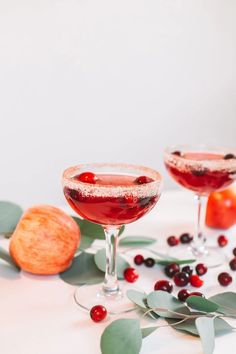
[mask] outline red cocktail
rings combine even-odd
[[[204,243],[205,238],[203,237],[200,225],[201,211],[201,196],[207,196],[212,192],[223,189],[232,184],[236,177],[236,154],[234,151],[220,148],[193,148],[185,146],[180,146],[178,147],[170,148],[166,149],[164,159],[167,170],[174,180],[182,186],[195,192],[196,198],[198,202],[198,222],[196,228],[196,233],[192,243],[192,251],[197,256],[201,256],[207,253]],[[220,258],[218,253],[217,260],[215,254],[215,262],[211,256],[211,264],[220,263]]]
[[[162,183],[162,179],[159,173],[151,169],[143,167],[124,164],[93,164],[89,165],[81,165],[69,168],[63,173],[63,190],[66,198],[69,204],[77,214],[86,219],[101,225],[104,229],[106,240],[106,271],[105,278],[102,290],[98,292],[97,286],[89,286],[81,288],[76,292],[77,303],[81,304],[82,307],[90,308],[93,304],[97,304],[99,295],[99,302],[105,304],[109,309],[114,308],[112,311],[118,312],[125,307],[119,305],[122,294],[119,288],[116,271],[116,253],[118,242],[118,237],[119,231],[122,225],[130,223],[140,218],[152,209],[157,202],[160,196]],[[112,298],[117,301],[111,301]]]

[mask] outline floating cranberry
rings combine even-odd
[[[208,269],[206,265],[202,263],[200,263],[196,265],[196,268],[195,268],[198,275],[201,276],[207,273]]]
[[[139,277],[139,275],[135,268],[133,268],[129,267],[131,268],[126,268],[124,272],[124,277],[126,281],[132,283],[136,281]]]
[[[86,183],[95,184],[98,179],[98,178],[94,173],[90,172],[84,172],[76,176],[74,176],[74,179],[78,180],[78,181]]]
[[[180,237],[180,242],[183,244],[187,244],[191,242],[193,238],[189,233],[183,233]]]
[[[174,246],[178,245],[179,243],[179,239],[175,236],[169,236],[167,239],[167,241],[168,245],[173,247]]]
[[[90,311],[90,315],[91,319],[95,322],[99,322],[105,319],[107,315],[107,311],[105,307],[101,305],[97,305],[93,307],[92,307]]]
[[[160,290],[165,291],[169,293],[171,293],[173,290],[173,285],[167,280],[160,280],[155,283],[154,289],[155,291]]]
[[[236,258],[236,246],[233,250],[233,254]]]
[[[181,151],[175,150],[177,151],[173,151],[172,154],[177,156],[181,157],[182,155]]]
[[[235,271],[236,269],[236,257],[232,259],[229,263],[231,270]]]
[[[166,265],[164,269],[165,274],[166,274],[168,277],[173,278],[174,275],[180,271],[180,269],[179,265],[175,263],[171,263],[171,264]]]
[[[230,153],[229,153],[225,155],[224,158],[225,160],[232,159],[236,158],[236,156],[234,154]]]
[[[219,280],[220,285],[224,286],[228,286],[232,281],[232,278],[230,274],[226,272],[221,272],[223,273],[220,273],[218,277],[218,282]]]
[[[135,183],[140,184],[144,184],[152,182],[152,179],[146,176],[139,176],[139,177],[135,179]]]
[[[189,297],[190,293],[187,289],[181,289],[178,293],[178,298],[181,302],[185,302],[188,297]]]
[[[175,285],[179,286],[177,287],[182,287],[186,286],[189,282],[189,274],[187,273],[181,272],[179,272],[175,274],[173,278]]]
[[[144,257],[141,255],[139,254],[134,257],[134,262],[136,265],[140,265],[143,264],[144,260]]]
[[[228,244],[228,240],[226,236],[224,235],[220,235],[218,238],[218,243],[220,247],[224,247]]]
[[[187,266],[182,267],[181,271],[189,274],[189,276],[191,276],[193,272],[193,268],[191,266],[187,265]]]
[[[191,171],[194,176],[200,177],[205,175],[207,171],[207,169],[201,169],[197,170],[191,170]]]
[[[150,268],[154,266],[155,264],[155,260],[153,258],[149,257],[150,258],[146,258],[144,261],[145,266]]]
[[[194,274],[195,275],[191,275],[190,278],[190,284],[195,287],[197,287],[197,288],[202,286],[204,283],[204,282],[198,275]]]
[[[204,297],[202,298],[206,297],[200,292],[191,292],[189,296],[195,296]]]

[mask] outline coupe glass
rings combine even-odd
[[[69,204],[79,216],[102,226],[104,230],[106,242],[106,269],[104,282],[102,288],[100,284],[92,285],[85,285],[77,289],[75,293],[76,302],[84,308],[89,309],[94,305],[99,304],[103,304],[109,312],[119,313],[127,310],[132,306],[124,294],[124,289],[125,281],[122,286],[118,283],[117,274],[116,256],[118,244],[118,236],[121,226],[133,222],[149,212],[156,204],[160,196],[162,184],[162,179],[159,173],[149,168],[125,164],[84,164],[69,168],[64,171],[63,178],[63,188],[64,194]],[[98,179],[95,183],[86,183],[81,181],[78,176],[87,171],[94,173]],[[141,176],[146,176],[142,181],[147,182],[139,184],[135,180]]]
[[[210,193],[224,189],[233,183],[236,177],[236,151],[232,149],[202,146],[198,147],[194,146],[177,146],[173,147],[168,147],[164,153],[164,160],[167,170],[173,179],[182,186],[194,192],[197,207],[196,224],[193,240],[191,243],[191,253],[209,266],[216,266],[222,264],[224,257],[222,253],[215,249],[206,248],[205,242],[206,240],[205,236],[202,231],[205,218],[205,213],[202,212],[202,203]]]

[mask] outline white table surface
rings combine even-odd
[[[100,354],[100,337],[105,327],[118,316],[107,319],[104,323],[95,324],[91,321],[88,314],[79,309],[75,304],[72,296],[74,288],[61,280],[56,276],[35,276],[22,272],[17,274],[2,261],[0,261],[0,354]],[[191,193],[180,191],[168,191],[163,194],[157,206],[150,214],[126,228],[126,235],[144,235],[156,237],[158,241],[154,248],[164,252],[167,250],[165,238],[171,234],[179,234],[193,229],[194,214],[194,205]],[[173,329],[164,327],[158,330],[144,340],[140,354],[190,354],[197,354],[202,353],[200,339],[178,332]],[[217,283],[217,274],[221,271],[228,271],[229,267],[225,265],[209,271],[205,278],[205,284],[200,290],[209,296],[218,292],[231,291],[236,291],[236,272],[230,272],[234,279],[233,284],[226,288],[220,287]],[[140,279],[136,284],[147,292],[151,291],[155,282],[159,279],[166,278],[159,267],[148,269],[142,266],[139,267]],[[236,337],[235,333],[231,333],[217,338],[216,343],[215,354],[234,352],[235,341]],[[236,227],[224,233],[230,238],[229,246],[221,251],[229,254],[236,245]],[[209,234],[208,238],[212,244],[216,244],[217,231],[208,230]],[[8,241],[1,237],[0,246],[8,247]],[[143,321],[143,326],[154,323],[149,319]],[[137,315],[133,313],[125,316],[133,317]],[[231,321],[235,326],[235,322]]]

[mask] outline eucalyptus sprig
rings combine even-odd
[[[215,336],[221,334],[225,334],[236,330],[223,318],[236,318],[236,293],[232,292],[227,292],[219,294],[207,299],[197,296],[191,296],[187,299],[186,304],[182,303],[175,296],[163,291],[156,291],[152,292],[148,295],[141,292],[131,290],[126,293],[129,298],[142,312],[141,318],[127,319],[119,319],[112,322],[103,332],[100,343],[102,354],[117,354],[121,353],[132,354],[137,354],[141,351],[142,340],[155,331],[163,327],[170,326],[175,329],[192,335],[200,337],[204,354],[212,354],[215,346]],[[149,315],[157,320],[160,318],[166,319],[167,324],[142,328],[140,322],[142,318]],[[157,315],[154,318],[153,314]]]

